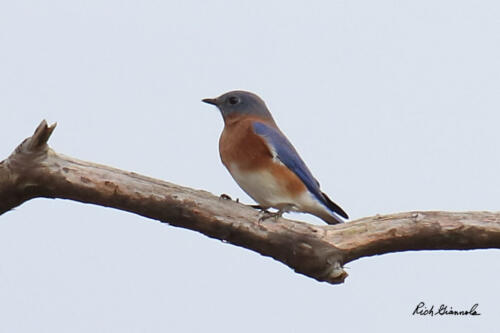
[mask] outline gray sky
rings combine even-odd
[[[218,194],[225,193],[250,203],[219,161],[217,146],[223,120],[215,109],[199,101],[237,88],[259,93],[329,196],[341,205],[352,218],[412,210],[499,210],[500,118],[500,4],[496,1],[282,1],[15,1],[0,1],[0,108],[1,112],[0,159],[6,158],[20,141],[31,134],[41,119],[59,123],[49,144],[60,153],[117,167]],[[197,332],[219,331],[330,332],[372,330],[420,332],[425,329],[460,332],[486,331],[498,322],[499,250],[411,252],[362,259],[348,264],[349,277],[343,285],[333,286],[296,274],[279,262],[187,230],[178,229],[125,212],[62,200],[36,199],[0,217],[0,332]],[[450,318],[412,317],[411,313],[419,301],[465,309],[478,302],[481,317]],[[288,217],[319,224],[320,220],[303,214]]]

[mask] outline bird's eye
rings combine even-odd
[[[230,96],[232,97],[229,97],[228,101],[230,105],[234,105],[238,104],[240,100],[239,99],[239,98],[235,96]]]

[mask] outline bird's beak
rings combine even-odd
[[[217,99],[215,98],[206,98],[202,100],[203,102],[217,106]]]

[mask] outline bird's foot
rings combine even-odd
[[[258,222],[260,223],[270,218],[274,218],[274,220],[276,223],[278,219],[282,216],[284,212],[280,210],[276,212],[269,212],[268,210],[264,209],[263,208],[260,214],[262,215],[259,218]]]
[[[219,198],[223,200],[232,200],[232,198],[228,195],[224,193],[220,195]]]
[[[222,194],[218,197],[223,200],[227,200],[232,201],[232,199],[229,195],[222,193],[224,194]],[[239,198],[236,198],[235,202],[238,203],[239,203]]]

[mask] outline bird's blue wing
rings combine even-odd
[[[263,138],[271,149],[274,151],[278,159],[300,178],[306,187],[314,196],[318,200],[332,211],[345,218],[348,218],[347,214],[336,204],[328,198],[325,194],[321,192],[318,181],[313,176],[295,149],[285,136],[276,128],[261,122],[255,121],[253,125],[254,132]]]
[[[313,176],[295,149],[285,136],[276,128],[260,122],[254,122],[253,126],[255,133],[261,136],[276,154],[278,159],[300,178],[310,192],[321,201],[323,201],[318,181]]]

